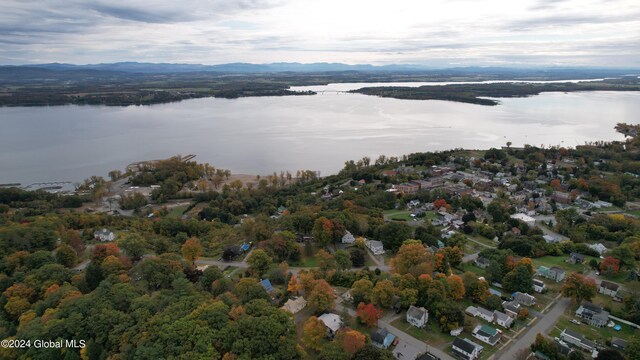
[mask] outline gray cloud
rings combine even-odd
[[[473,1],[442,8],[416,0],[407,0],[399,5],[373,2],[366,9],[336,0],[324,0],[319,8],[314,0],[207,0],[191,2],[167,0],[50,0],[42,2],[15,0],[4,0],[0,20],[0,64],[56,62],[92,63],[122,61],[181,62],[198,63],[296,61],[304,62],[333,61],[352,63],[405,63],[482,65],[487,64],[549,64],[574,62],[585,65],[637,65],[640,56],[640,4],[631,7],[625,0],[592,1],[586,6],[576,5],[576,0],[524,0],[516,6],[500,6],[499,0],[487,0],[486,6]],[[317,14],[299,4],[304,1],[316,6]]]

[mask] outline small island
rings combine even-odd
[[[412,100],[442,100],[475,104],[479,105],[494,106],[499,104],[498,100],[491,98],[504,98],[525,97],[539,94],[543,92],[607,91],[640,91],[640,80],[635,76],[630,76],[617,79],[607,79],[600,81],[591,81],[575,83],[568,82],[556,83],[518,83],[512,82],[502,83],[458,84],[440,85],[413,87],[395,87],[389,86],[360,88],[349,92],[389,98]]]

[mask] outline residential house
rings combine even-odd
[[[565,270],[559,267],[554,267],[549,268],[549,279],[552,279],[557,282],[560,282],[564,280],[566,274]]]
[[[115,235],[112,231],[108,230],[105,228],[101,229],[103,230],[95,231],[94,234],[94,239],[104,242],[109,242],[115,240]]]
[[[383,329],[379,329],[371,334],[371,338],[373,345],[382,348],[387,349],[392,343],[396,336],[390,333],[384,328]]]
[[[574,345],[587,351],[592,351],[595,347],[595,343],[589,340],[585,339],[583,335],[579,333],[573,331],[569,329],[564,329],[560,335],[560,339],[570,344]]]
[[[411,305],[407,312],[406,317],[406,321],[412,325],[419,328],[423,328],[426,324],[428,320],[428,311],[423,307],[416,307]]]
[[[518,213],[510,216],[510,218],[519,220],[525,223],[529,226],[531,227],[535,226],[535,219],[523,213]]]
[[[608,249],[601,243],[598,243],[594,244],[588,245],[589,248],[596,251],[601,255],[605,253]]]
[[[465,309],[465,313],[466,313],[471,316],[476,317],[477,317],[478,313],[477,308],[473,306],[469,306]]]
[[[505,328],[510,328],[514,321],[514,319],[505,313],[496,310],[495,312],[494,310],[494,322],[499,325]]]
[[[481,318],[489,322],[493,322],[494,316],[493,312],[488,310],[481,307],[478,307],[476,308],[477,314],[476,316]]]
[[[521,307],[519,303],[515,301],[508,301],[510,302],[505,301],[504,303],[503,301],[503,308],[506,314],[510,317],[514,319],[517,318],[518,315]]]
[[[483,349],[483,347],[467,339],[456,337],[453,342],[452,348],[454,355],[460,359],[467,360],[474,360],[479,358],[480,353]]]
[[[483,269],[487,268],[490,264],[490,260],[484,257],[479,257],[474,260],[475,265]]]
[[[532,306],[536,304],[536,298],[532,296],[527,293],[516,292],[515,294],[514,292],[514,298],[519,304],[527,306]]]
[[[627,346],[627,341],[616,337],[612,337],[611,342],[611,347],[618,349],[622,351],[625,351]]]
[[[581,254],[574,252],[572,252],[567,260],[568,263],[575,264],[581,264],[584,262],[585,258],[585,256]]]
[[[345,244],[353,244],[355,241],[355,237],[347,230],[342,238],[342,243]]]
[[[609,318],[609,312],[606,311],[601,307],[589,302],[584,302],[576,311],[576,315],[591,325],[599,327],[603,327],[606,326]]]
[[[543,281],[537,279],[533,279],[533,287],[535,292],[541,293],[544,291],[545,287],[545,285]]]
[[[608,281],[603,280],[600,284],[598,289],[600,293],[613,297],[615,297],[619,289],[619,285]]]
[[[366,247],[370,249],[371,252],[375,255],[381,255],[385,253],[383,244],[381,241],[373,240],[366,240],[365,243]]]
[[[554,191],[551,197],[556,203],[565,204],[571,204],[573,201],[571,194],[569,193],[564,192]]]
[[[553,280],[557,282],[564,280],[565,274],[565,273],[564,269],[558,267],[554,267],[548,268],[544,266],[540,266],[535,273],[539,276],[545,277],[545,278]]]
[[[415,346],[410,344],[405,341],[400,341],[393,349],[392,353],[395,359],[408,360],[415,360],[421,352],[420,349]]]
[[[484,324],[482,325],[477,325],[472,333],[474,337],[484,342],[493,346],[500,340],[501,335],[496,329]]]
[[[399,184],[397,187],[398,191],[405,194],[413,194],[417,192],[420,188],[420,184],[412,182],[407,182],[405,183]]]
[[[288,311],[293,314],[295,314],[302,310],[302,309],[306,307],[307,302],[306,301],[303,297],[292,297],[291,299],[287,300],[287,302],[280,308],[287,311]]]
[[[266,292],[270,294],[271,293],[275,291],[269,279],[264,279],[260,281],[261,286],[265,289]]]
[[[318,317],[318,321],[319,320],[323,322],[327,329],[327,337],[333,337],[342,326],[342,321],[339,315],[331,313],[325,313]]]

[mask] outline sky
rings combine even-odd
[[[477,66],[559,66],[640,67],[640,0],[392,0],[174,0],[0,0],[0,64],[66,63],[81,64],[107,63],[124,61],[209,64],[237,62],[260,63],[283,62],[338,62],[350,64],[417,64],[438,67]]]

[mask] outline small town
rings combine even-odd
[[[347,161],[340,174],[323,177],[311,170],[258,176],[242,176],[193,161],[194,155],[133,164],[123,172],[113,170],[109,180],[94,176],[66,193],[56,188],[33,190],[6,186],[0,189],[0,239],[3,245],[2,317],[0,329],[6,339],[85,339],[88,345],[73,358],[116,355],[129,358],[192,354],[225,359],[387,359],[410,360],[439,359],[599,359],[612,351],[633,360],[640,354],[640,288],[637,262],[640,257],[640,182],[636,158],[640,143],[636,127],[620,123],[616,129],[627,136],[627,141],[589,144],[572,149],[504,146],[487,150],[459,150]],[[35,355],[34,349],[2,349],[3,359]],[[53,357],[62,356],[58,349],[50,349]],[[157,347],[170,339],[177,343]]]

